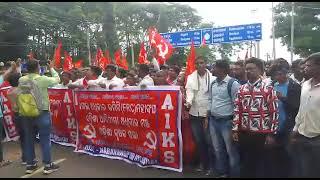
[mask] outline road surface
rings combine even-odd
[[[0,168],[0,178],[18,178],[22,177],[27,178],[74,178],[78,177],[83,178],[88,178],[92,177],[97,178],[145,178],[149,177],[154,178],[166,178],[170,177],[177,178],[189,178],[196,177],[194,178],[207,177],[200,173],[192,171],[188,166],[182,173],[154,168],[141,168],[136,165],[127,163],[120,160],[115,160],[99,157],[95,157],[83,154],[73,152],[74,148],[72,147],[66,147],[52,143],[52,155],[53,161],[58,162],[60,166],[60,170],[48,175],[43,175],[41,169],[30,175],[25,175],[25,166],[21,165],[20,154],[20,148],[18,142],[6,142],[4,145],[4,157],[14,162],[11,165]],[[42,168],[40,148],[38,143],[36,146],[36,157],[39,161],[38,165]]]

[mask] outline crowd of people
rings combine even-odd
[[[208,59],[202,56],[196,57],[196,70],[186,77],[186,69],[175,65],[163,65],[159,67],[154,65],[140,64],[128,71],[120,70],[116,65],[110,64],[104,69],[94,66],[66,71],[56,70],[52,61],[48,65],[50,74],[39,75],[40,67],[38,60],[29,60],[26,65],[27,73],[21,69],[21,60],[12,63],[4,71],[0,77],[1,87],[12,86],[9,93],[9,97],[15,114],[15,122],[19,131],[22,156],[22,163],[26,165],[26,173],[33,173],[38,167],[34,150],[35,134],[39,133],[40,144],[45,175],[57,170],[59,166],[52,163],[50,138],[51,128],[48,94],[47,87],[78,89],[101,90],[117,90],[134,86],[144,89],[150,86],[180,86],[183,98],[182,119],[182,125],[189,124],[191,137],[188,136],[183,127],[182,135],[184,148],[188,148],[193,141],[197,151],[192,154],[184,153],[185,161],[191,163],[190,158],[194,159],[194,169],[209,176],[220,177],[320,177],[316,164],[320,159],[320,110],[320,72],[316,69],[320,68],[320,53],[315,53],[304,59],[293,61],[291,67],[285,59],[276,59],[266,68],[263,60],[253,57],[243,61],[231,62],[224,60],[217,60],[212,66],[208,66]],[[35,118],[21,116],[17,102],[20,87],[30,79],[34,80],[43,100],[41,114]],[[0,166],[7,166],[11,162],[3,159],[2,145],[0,147]]]

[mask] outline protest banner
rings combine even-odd
[[[58,144],[69,146],[76,146],[77,130],[77,122],[75,118],[74,109],[73,98],[73,94],[71,89],[60,89],[48,88],[48,92],[50,107],[50,114],[52,122],[51,142],[52,141]]]
[[[74,98],[76,117],[78,121],[78,140],[75,152],[80,152],[92,155],[123,160],[127,162],[136,164],[141,167],[154,167],[182,172],[182,150],[181,127],[181,95],[178,87],[151,87],[147,90],[134,89],[117,91],[75,91]]]
[[[19,135],[17,127],[15,126],[14,119],[14,112],[12,111],[11,104],[8,98],[8,93],[11,88],[12,87],[5,87],[0,89],[1,100],[2,102],[2,107],[1,107],[3,115],[3,124],[6,137],[5,141],[9,141],[13,140],[15,141],[19,139]]]

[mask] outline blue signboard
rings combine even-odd
[[[227,43],[245,41],[257,41],[262,39],[262,23],[257,23],[253,24],[242,25],[223,27],[208,29],[201,29],[197,30],[180,32],[168,33],[162,33],[161,35],[165,38],[175,47],[179,47],[190,46],[193,39],[195,46],[201,45],[203,39],[205,38],[206,44],[210,44]]]
[[[165,38],[175,47],[177,47],[190,46],[193,39],[195,45],[198,46],[201,44],[201,39],[202,41],[201,34],[201,30],[195,30],[193,31],[176,32],[172,33],[162,33],[161,35]]]

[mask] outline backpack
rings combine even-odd
[[[38,117],[41,113],[43,105],[42,102],[42,98],[39,87],[37,85],[35,79],[31,79],[31,77],[29,77],[29,79],[23,82],[19,82],[19,90],[17,94],[17,101],[18,111],[20,115],[20,116],[27,117]]]
[[[232,97],[231,92],[232,86],[234,82],[234,81],[238,81],[236,79],[232,78],[228,81],[227,88],[228,94],[231,100],[232,100]],[[218,81],[214,80],[211,84],[210,90],[211,92],[212,88],[213,84],[214,84]]]

